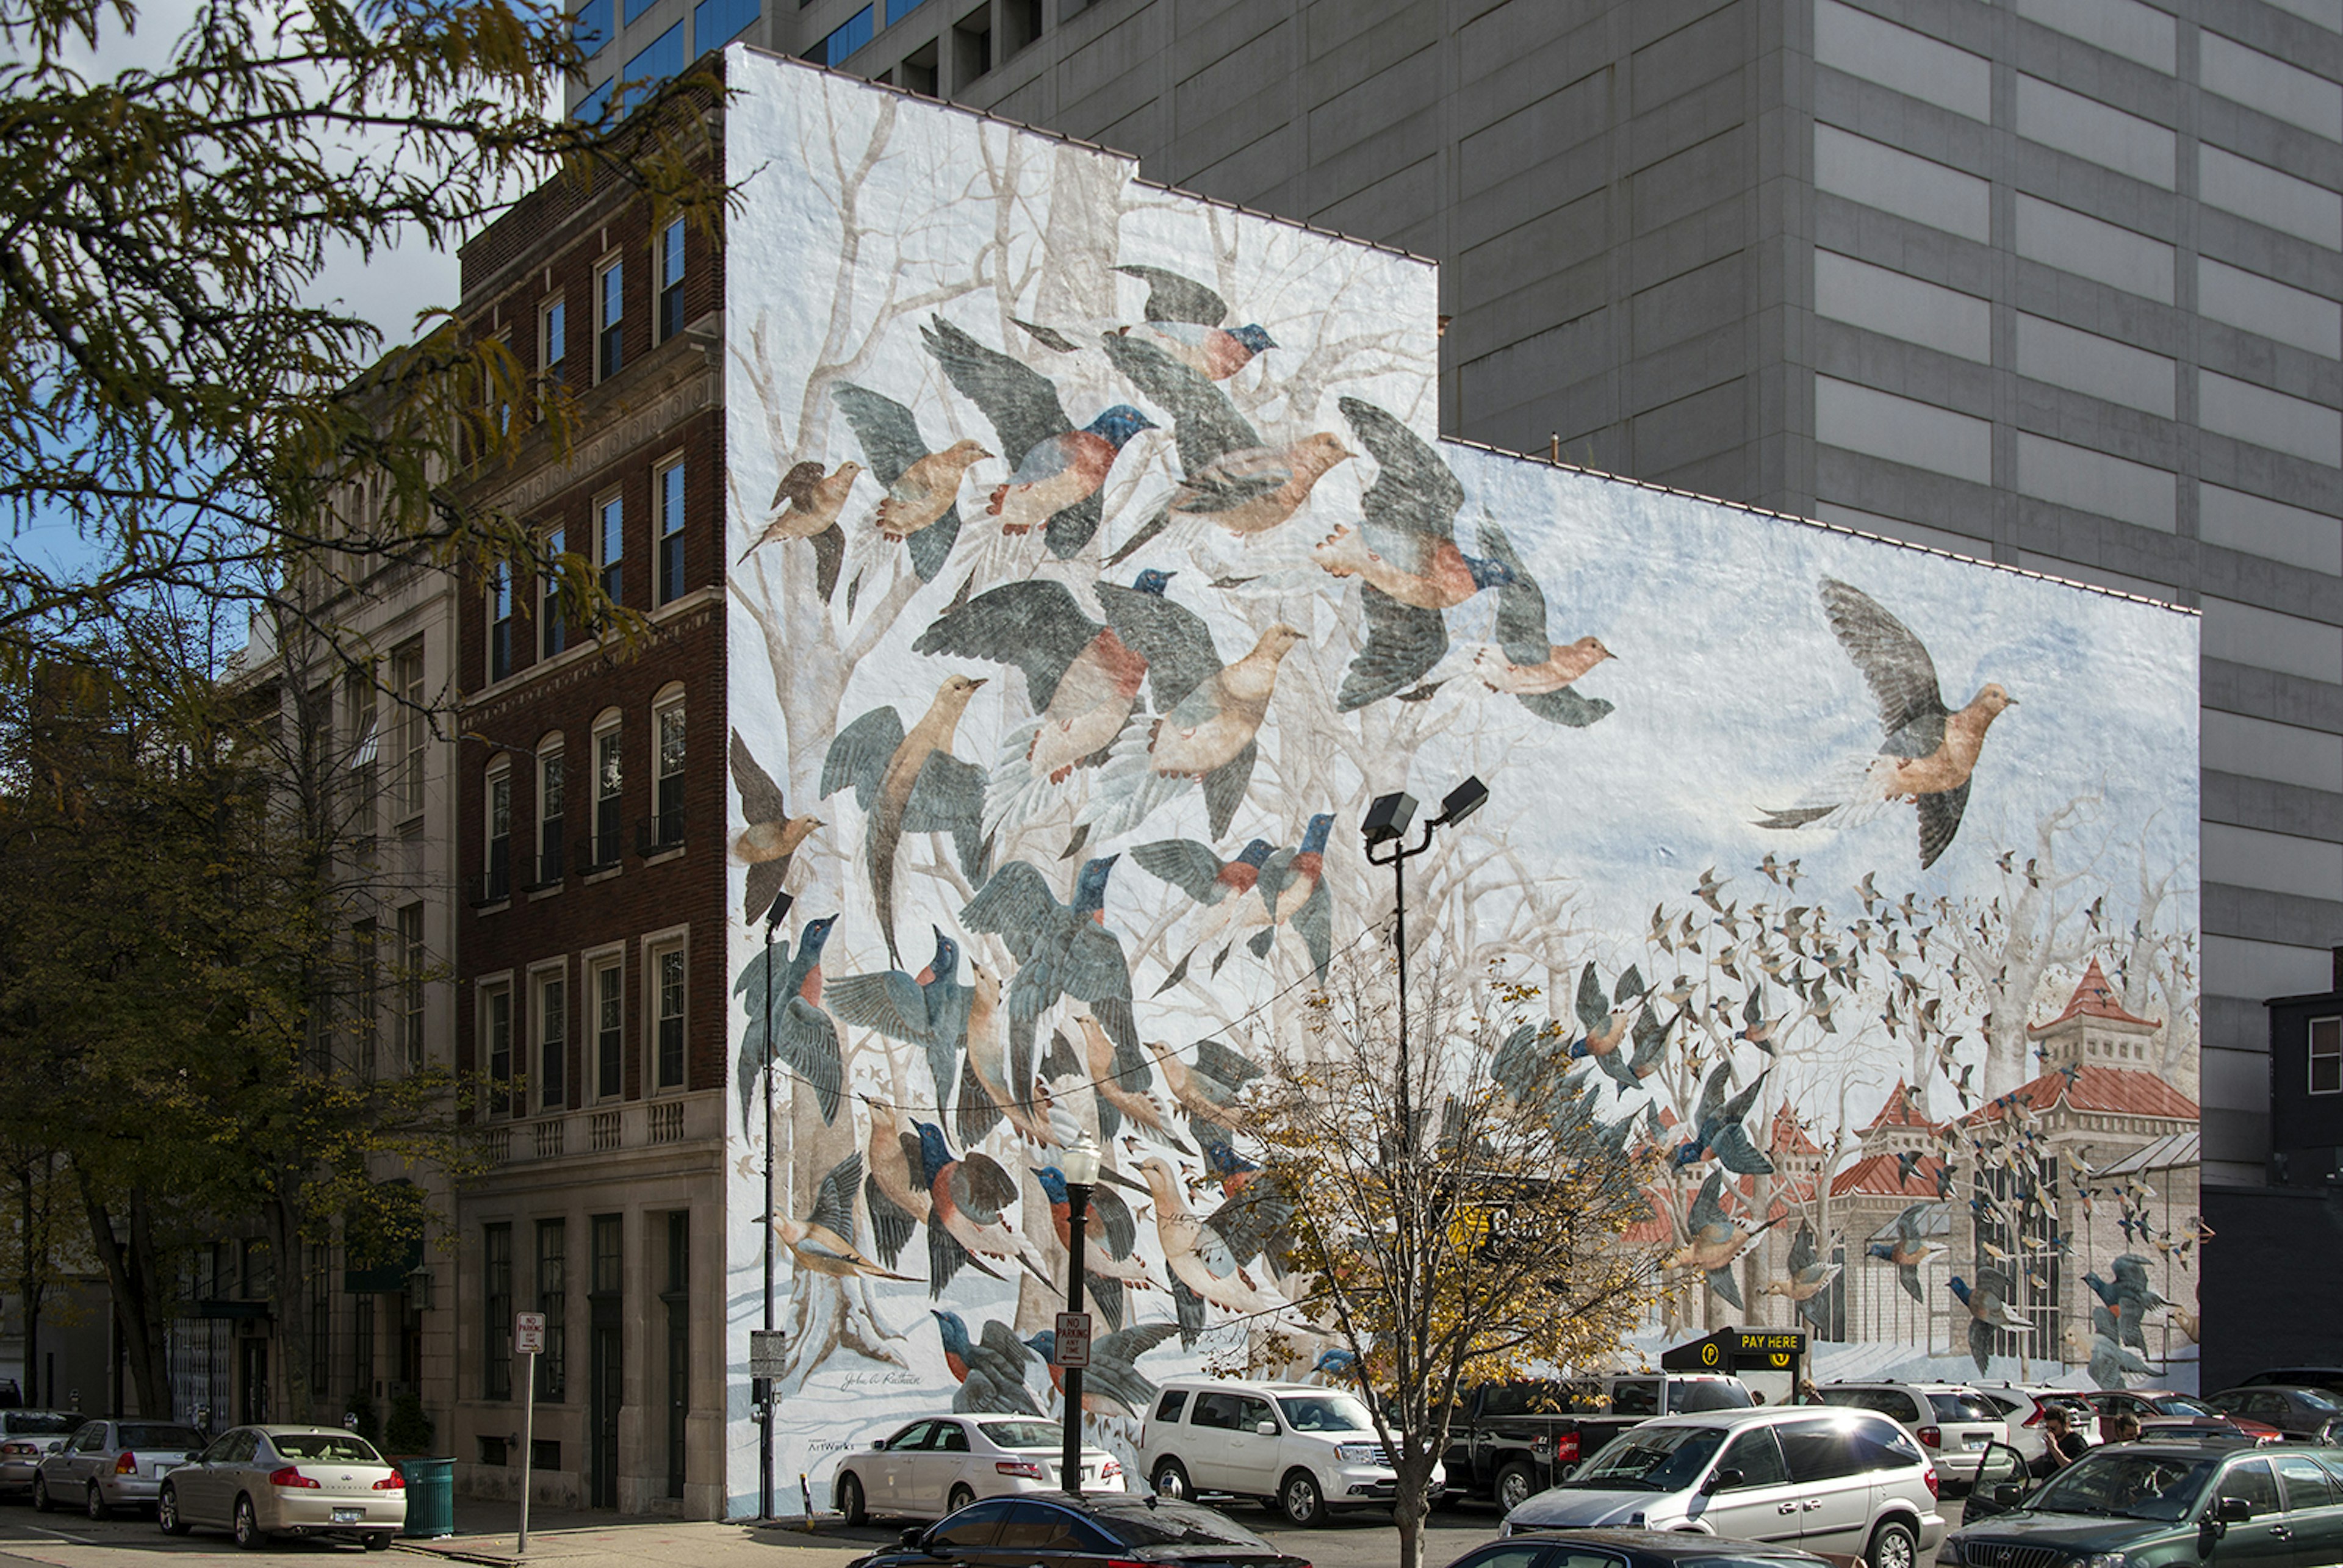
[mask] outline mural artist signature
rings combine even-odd
[[[894,1371],[880,1372],[855,1372],[848,1374],[842,1382],[841,1387],[849,1391],[865,1388],[919,1386],[922,1380],[915,1373],[906,1371]]]

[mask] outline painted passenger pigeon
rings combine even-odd
[[[1281,926],[1302,936],[1320,984],[1324,985],[1332,957],[1332,908],[1322,859],[1333,820],[1332,813],[1316,813],[1311,818],[1300,845],[1273,852],[1263,866],[1256,890],[1267,921],[1266,928],[1248,940],[1247,948],[1257,958],[1266,958]]]
[[[1761,1295],[1778,1295],[1794,1303],[1797,1312],[1820,1328],[1826,1322],[1825,1302],[1820,1299],[1821,1293],[1841,1271],[1841,1264],[1821,1261],[1817,1251],[1815,1234],[1811,1225],[1802,1223],[1790,1246],[1785,1277],[1766,1282],[1760,1289]]]
[[[744,1128],[769,1061],[763,1032],[768,1013],[766,988],[771,967],[779,969],[771,1002],[775,1057],[779,1066],[814,1090],[825,1124],[834,1121],[840,1104],[843,1077],[836,1024],[822,1008],[821,953],[839,917],[833,915],[806,923],[792,951],[788,942],[764,945],[746,966],[733,990],[742,998],[745,1020],[735,1071]]]
[[[1860,826],[1894,803],[1913,802],[1917,808],[1920,866],[1926,869],[1947,849],[1959,828],[1985,737],[1995,719],[2018,700],[1997,683],[1986,682],[1959,711],[1947,709],[1928,650],[1910,630],[1870,597],[1845,584],[1825,577],[1819,592],[1835,637],[1864,677],[1876,703],[1885,737],[1877,753],[1816,789],[1811,798],[1785,809],[1768,809],[1756,825],[1775,829]]]
[[[1692,1202],[1686,1222],[1686,1242],[1667,1260],[1669,1268],[1700,1270],[1717,1296],[1736,1309],[1745,1307],[1731,1263],[1765,1227],[1745,1231],[1726,1210],[1722,1201],[1725,1171],[1713,1169]]]
[[[854,1151],[823,1176],[811,1215],[802,1220],[775,1211],[776,1234],[799,1268],[835,1278],[870,1277],[910,1282],[914,1277],[895,1272],[864,1255],[853,1243],[855,1205],[863,1179],[861,1154]]]
[[[940,572],[958,537],[961,520],[957,507],[958,493],[969,467],[993,455],[974,440],[963,439],[931,452],[910,409],[891,398],[856,385],[840,383],[831,395],[859,437],[875,479],[888,489],[873,518],[879,536],[893,543],[907,544],[913,568],[921,582],[931,582]]]
[[[1279,528],[1302,508],[1321,477],[1353,455],[1332,433],[1315,433],[1288,445],[1270,446],[1237,411],[1221,387],[1161,347],[1131,337],[1110,335],[1103,341],[1108,357],[1121,373],[1158,407],[1171,414],[1182,477],[1180,487],[1146,523],[1108,558],[1109,566],[1118,564],[1153,538],[1176,518],[1211,523],[1242,539]]]
[[[1143,336],[1202,377],[1217,382],[1235,374],[1260,353],[1278,346],[1259,324],[1229,327],[1230,308],[1223,298],[1210,287],[1166,269],[1141,265],[1120,265],[1115,270],[1146,283],[1150,292],[1142,308],[1143,327],[1122,329],[1125,336]]]
[[[843,977],[829,984],[827,1000],[830,1012],[845,1022],[874,1030],[888,1039],[920,1047],[931,1069],[939,1106],[950,1103],[956,1070],[966,1041],[971,1001],[971,989],[959,981],[960,945],[938,927],[931,927],[936,942],[930,963],[915,975],[898,970]]]
[[[1157,1322],[1117,1330],[1093,1340],[1083,1381],[1081,1409],[1088,1415],[1142,1418],[1151,1412],[1159,1386],[1136,1369],[1136,1358],[1180,1331],[1176,1322]],[[1047,1362],[1051,1382],[1063,1399],[1063,1371],[1055,1363],[1055,1331],[1044,1329],[1023,1342]]]
[[[1506,579],[1498,584],[1494,644],[1483,647],[1475,656],[1475,671],[1490,690],[1515,696],[1533,715],[1548,722],[1579,729],[1592,724],[1614,710],[1608,699],[1585,697],[1570,688],[1599,663],[1616,657],[1596,638],[1586,635],[1567,645],[1550,641],[1548,601],[1503,528],[1485,520],[1478,531],[1483,549],[1505,569]]]
[[[1011,478],[992,490],[986,513],[1001,518],[1004,533],[1020,534],[1042,526],[1051,553],[1061,558],[1079,553],[1096,533],[1101,516],[1101,488],[1123,445],[1139,431],[1157,427],[1141,412],[1125,404],[1109,407],[1081,430],[1065,416],[1055,384],[1021,362],[985,346],[939,316],[921,333],[927,347],[955,387],[984,413],[998,435],[1002,454],[1014,467]]]
[[[1334,577],[1361,577],[1368,639],[1350,666],[1337,699],[1340,710],[1350,711],[1413,688],[1435,666],[1450,646],[1443,613],[1483,588],[1506,584],[1512,576],[1501,561],[1466,557],[1453,541],[1453,523],[1464,498],[1462,486],[1434,449],[1389,412],[1358,398],[1344,397],[1338,406],[1379,467],[1375,481],[1363,495],[1361,524],[1338,528],[1312,550],[1312,560]]]
[[[737,729],[730,733],[729,766],[746,828],[734,838],[733,852],[748,867],[743,906],[743,923],[754,924],[766,914],[783,888],[795,851],[811,832],[826,824],[809,812],[792,817],[787,811],[782,790],[755,758]]]
[[[1922,1231],[1928,1204],[1916,1204],[1906,1207],[1894,1221],[1895,1238],[1891,1242],[1872,1241],[1865,1246],[1865,1256],[1896,1265],[1903,1290],[1916,1302],[1925,1305],[1926,1297],[1917,1273],[1920,1266],[1947,1250],[1943,1244],[1926,1239]]]
[[[817,563],[818,592],[826,603],[836,587],[846,543],[838,518],[862,467],[852,461],[844,462],[826,476],[820,462],[809,460],[797,463],[782,477],[758,537],[741,555],[740,564],[764,545],[788,539],[804,539],[813,544]]]
[[[1250,1059],[1217,1040],[1205,1038],[1182,1052],[1160,1040],[1146,1042],[1174,1100],[1185,1112],[1192,1128],[1200,1121],[1212,1122],[1232,1134],[1242,1127],[1241,1102],[1243,1086],[1262,1074],[1262,1069]],[[1208,1149],[1207,1166],[1214,1164]]]
[[[971,1151],[957,1157],[950,1153],[941,1129],[930,1122],[914,1122],[921,1145],[921,1176],[932,1201],[928,1222],[931,1296],[938,1296],[970,1257],[1015,1261],[1054,1292],[1055,1283],[1033,1243],[1004,1219],[1005,1211],[1018,1201],[1018,1185],[1001,1166],[982,1153]]]
[[[1111,1328],[1120,1330],[1125,1322],[1125,1288],[1146,1290],[1159,1288],[1136,1253],[1137,1224],[1128,1202],[1110,1186],[1102,1183],[1094,1187],[1087,1207],[1084,1271],[1089,1290]],[[1071,1202],[1062,1171],[1053,1165],[1037,1168],[1034,1175],[1050,1204],[1055,1232],[1061,1247],[1071,1247]]]
[[[1997,1332],[2031,1333],[2034,1324],[2007,1303],[2012,1290],[2007,1277],[1996,1268],[1979,1268],[1977,1283],[1973,1287],[1957,1275],[1947,1278],[1947,1288],[1968,1312],[1967,1345],[1980,1375],[1986,1372]]]
[[[1143,869],[1177,887],[1202,908],[1217,911],[1190,949],[1172,969],[1154,994],[1159,996],[1185,979],[1195,952],[1234,928],[1266,919],[1258,899],[1250,899],[1272,847],[1265,839],[1252,839],[1236,858],[1223,862],[1209,845],[1188,839],[1159,840],[1133,847],[1132,858]],[[1216,975],[1233,942],[1222,947],[1212,962],[1212,972]]]
[[[1181,1178],[1162,1158],[1151,1155],[1138,1161],[1136,1168],[1150,1188],[1160,1241],[1168,1268],[1176,1282],[1204,1302],[1241,1315],[1272,1313],[1287,1303],[1262,1290],[1245,1270],[1238,1246],[1250,1246],[1256,1254],[1260,1247],[1252,1241],[1234,1242],[1215,1221],[1221,1215],[1200,1216],[1190,1207]]]
[[[862,1096],[870,1121],[867,1147],[870,1173],[864,1181],[864,1194],[878,1254],[893,1268],[918,1227],[927,1222],[933,1203],[923,1181],[923,1161],[919,1136],[903,1129],[890,1104]],[[970,1260],[970,1265],[996,1280],[1001,1276],[978,1260]]]
[[[1679,1169],[1691,1166],[1714,1154],[1725,1170],[1740,1174],[1768,1174],[1775,1169],[1770,1159],[1757,1148],[1747,1131],[1745,1121],[1763,1086],[1767,1072],[1760,1071],[1745,1089],[1727,1099],[1731,1062],[1722,1062],[1711,1072],[1703,1090],[1688,1139],[1676,1151],[1672,1162]]]
[[[958,725],[982,678],[954,674],[943,680],[929,709],[907,733],[892,707],[880,707],[863,715],[835,736],[825,760],[820,790],[824,799],[850,785],[866,817],[866,860],[881,931],[891,962],[901,963],[894,932],[893,890],[897,850],[904,833],[943,832],[952,836],[963,874],[978,878],[989,851],[982,824],[985,771],[951,755]]]
[[[972,960],[973,991],[968,1021],[966,1050],[955,1112],[955,1127],[964,1146],[981,1141],[1005,1118],[1020,1139],[1041,1147],[1061,1142],[1058,1131],[1048,1121],[1037,1087],[1029,1083],[1012,1091],[1007,1064],[1006,1025],[1000,979],[986,964]]]
[[[971,1342],[965,1323],[955,1312],[931,1309],[930,1313],[938,1322],[946,1366],[961,1386],[951,1402],[955,1412],[1042,1415],[1042,1412],[1022,1380],[1028,1358],[1027,1351],[1009,1326],[997,1321],[986,1322],[978,1341]]]

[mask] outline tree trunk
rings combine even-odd
[[[154,1252],[144,1191],[134,1188],[130,1193],[129,1238],[126,1245],[116,1237],[112,1215],[96,1194],[85,1171],[75,1167],[75,1177],[89,1222],[92,1244],[106,1274],[142,1417],[168,1421],[174,1414],[165,1352],[165,1332],[158,1303],[153,1300]]]
[[[1399,1545],[1398,1568],[1417,1568],[1421,1559],[1422,1537],[1429,1510],[1429,1486],[1434,1455],[1423,1450],[1423,1437],[1420,1432],[1402,1434],[1394,1449],[1396,1486],[1393,1513]]]
[[[315,1418],[310,1379],[308,1282],[303,1265],[297,1221],[292,1210],[297,1200],[283,1194],[289,1184],[297,1192],[298,1175],[278,1173],[279,1196],[263,1205],[263,1224],[269,1241],[272,1265],[271,1309],[275,1315],[279,1366],[276,1382],[283,1394],[274,1413],[282,1419],[306,1422]]]

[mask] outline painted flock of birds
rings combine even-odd
[[[772,1220],[797,1267],[817,1275],[924,1281],[936,1301],[963,1268],[1001,1278],[1020,1268],[1056,1288],[1018,1210],[1023,1161],[1066,1235],[1064,1179],[1049,1154],[1094,1128],[1111,1164],[1094,1201],[1089,1288],[1111,1331],[1094,1347],[1087,1408],[1137,1414],[1151,1388],[1136,1358],[1175,1334],[1192,1346],[1211,1308],[1241,1317],[1287,1310],[1275,1286],[1280,1205],[1238,1146],[1252,1060],[1215,1039],[1179,1047],[1141,1039],[1127,949],[1105,919],[1108,884],[1124,854],[1198,910],[1191,937],[1155,994],[1182,983],[1203,954],[1214,976],[1238,947],[1266,962],[1286,934],[1322,984],[1336,944],[1323,858],[1335,817],[1320,810],[1282,847],[1258,836],[1226,852],[1286,656],[1305,634],[1281,620],[1232,651],[1172,590],[1175,572],[1151,567],[1086,590],[1040,575],[977,590],[973,574],[910,646],[921,656],[1016,668],[1034,717],[1013,729],[989,766],[959,754],[961,719],[990,676],[949,670],[916,719],[881,705],[840,726],[825,757],[820,797],[850,796],[862,816],[861,859],[891,969],[825,980],[821,956],[839,917],[811,920],[736,986],[747,1019],[736,1077],[745,1122],[770,1063],[833,1121],[847,1105],[840,1028],[867,1029],[925,1056],[933,1109],[863,1096],[869,1136],[823,1176],[809,1212]],[[1251,540],[1284,528],[1307,509],[1319,479],[1358,454],[1331,431],[1269,441],[1238,410],[1224,384],[1277,344],[1205,286],[1157,267],[1121,266],[1149,291],[1141,322],[1099,332],[1096,351],[1151,409],[1119,402],[1076,427],[1049,377],[937,316],[920,332],[936,368],[990,424],[998,452],[969,438],[933,447],[908,405],[864,386],[830,388],[883,495],[868,527],[875,549],[899,546],[922,584],[943,575],[964,528],[960,499],[977,464],[1005,460],[1007,477],[983,487],[982,518],[1071,561],[1098,539],[1107,479],[1127,443],[1167,421],[1181,468],[1177,487],[1104,563],[1212,528]],[[1439,452],[1385,408],[1346,396],[1337,407],[1375,467],[1356,522],[1333,527],[1308,553],[1311,568],[1360,582],[1365,638],[1344,671],[1337,709],[1429,699],[1451,645],[1448,616],[1483,592],[1495,595],[1494,636],[1470,661],[1479,683],[1546,723],[1583,729],[1614,711],[1576,686],[1613,655],[1596,637],[1554,641],[1545,596],[1505,530],[1484,517],[1470,556],[1454,537],[1465,490]],[[1991,682],[1958,710],[1946,704],[1928,650],[1895,616],[1858,588],[1825,578],[1820,600],[1834,634],[1869,687],[1884,737],[1875,753],[1757,824],[1779,830],[1858,826],[1901,802],[1916,807],[1922,868],[1944,855],[1957,831],[1987,728],[2016,699]],[[1672,1161],[1680,1171],[1710,1165],[1671,1261],[1741,1305],[1731,1262],[1753,1235],[1725,1207],[1727,1176],[1773,1169],[1745,1125],[1766,1073],[1741,1085],[1729,1050],[1716,1056]],[[1578,995],[1579,1035],[1509,1041],[1496,1073],[1548,1075],[1588,1061],[1624,1091],[1660,1067],[1673,1032],[1632,969],[1607,997],[1590,964]],[[747,553],[795,540],[810,548],[822,598],[860,593],[842,519],[864,466],[801,461],[787,471]],[[897,933],[897,860],[907,835],[944,838],[969,887],[959,927],[997,938],[1015,967],[997,973],[939,925],[925,965],[905,967]],[[819,817],[788,810],[783,790],[736,731],[729,761],[745,825],[732,846],[747,868],[744,920],[764,919]],[[938,1309],[933,1314],[963,1410],[1033,1411],[1024,1377],[1046,1344]],[[1192,789],[1201,792],[1211,839],[1160,838],[1085,859],[1062,900],[1044,866],[993,855],[1001,829],[1064,805],[1075,826],[1060,861],[1128,834]],[[1799,1236],[1782,1292],[1804,1306],[1829,1282],[1808,1231]],[[1754,987],[1735,1041],[1765,1051],[1781,1025]],[[1648,1109],[1589,1129],[1615,1146],[1658,1131]],[[1172,1299],[1172,1322],[1134,1322],[1127,1293],[1155,1288]],[[1040,356],[1086,352],[1067,332],[1020,321]],[[1140,1256],[1141,1224],[1151,1216],[1161,1271]],[[900,1267],[924,1228],[925,1276]],[[1009,1164],[976,1147],[1005,1126]],[[1981,1328],[2008,1295],[1979,1294]],[[1193,1196],[1216,1186],[1219,1204],[1199,1212]]]

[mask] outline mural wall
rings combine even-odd
[[[1668,1251],[1667,1292],[1625,1359],[1727,1322],[1807,1328],[1821,1376],[1917,1374],[2193,1386],[2197,1247],[2197,648],[2194,618],[2154,605],[1436,440],[1436,282],[1428,264],[1139,184],[1129,161],[736,48],[728,282],[734,1041],[739,1086],[729,1242],[735,1400],[761,1302],[765,1093],[775,1095],[779,1322],[791,1332],[777,1472],[825,1501],[834,1452],[943,1407],[1056,1413],[1041,1335],[1064,1294],[1057,1152],[1092,1130],[1127,1187],[1105,1186],[1091,1253],[1103,1332],[1092,1409],[1110,1444],[1157,1381],[1229,1352],[1245,1314],[1285,1304],[1265,1257],[1232,1257],[1209,1212],[1248,1168],[1242,1043],[1287,1030],[1332,962],[1388,939],[1390,881],[1359,849],[1365,803],[1400,788],[1429,801],[1477,773],[1490,804],[1410,868],[1410,934],[1466,972],[1532,979],[1567,1032],[1548,1066],[1602,1084],[1605,1114],[1673,1153],[1642,1239]],[[744,1402],[730,1411],[732,1509],[754,1508],[757,1432]],[[772,970],[773,1073],[766,1076],[764,910],[788,890]]]

